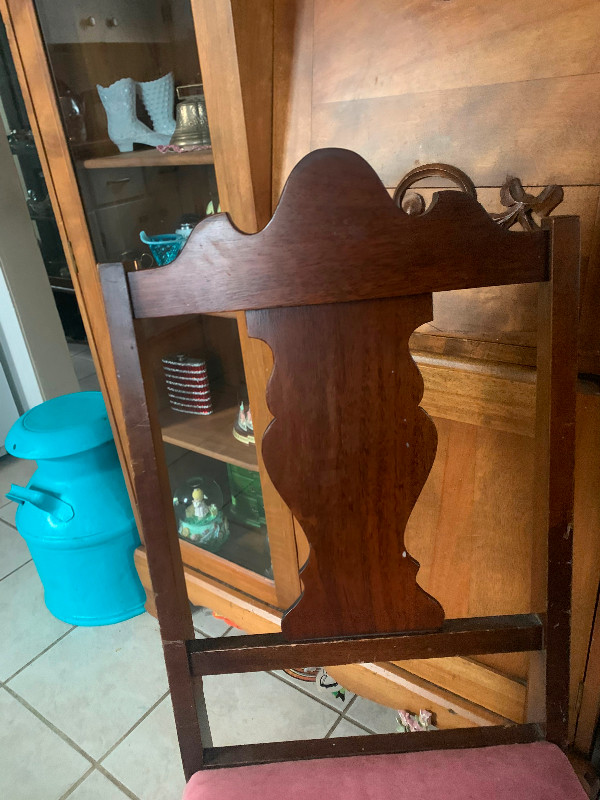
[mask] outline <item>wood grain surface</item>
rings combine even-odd
[[[408,351],[408,339],[413,329],[431,315],[431,295],[419,295],[408,298],[247,312],[249,335],[266,341],[274,352],[275,369],[267,388],[267,401],[275,418],[262,440],[263,458],[276,488],[301,524],[312,549],[302,576],[305,591],[296,605],[283,617],[282,630],[290,640],[438,628],[443,619],[442,608],[415,583],[418,565],[404,549],[403,530],[433,463],[437,438],[434,425],[419,405],[423,390],[423,381]]]
[[[222,214],[208,218],[196,227],[179,256],[168,266],[129,273],[129,285],[135,317],[145,317],[352,301],[482,286],[537,282],[546,278],[546,239],[542,232],[512,232],[499,228],[473,198],[457,192],[440,192],[428,212],[419,217],[410,217],[393,203],[373,169],[356,154],[336,147],[310,153],[293,170],[271,222],[256,235],[243,235]]]
[[[391,0],[294,0],[276,11],[273,154],[273,196],[276,200],[294,164],[307,153],[318,147],[343,146],[357,151],[368,160],[388,187],[394,187],[408,170],[428,162],[449,162],[463,168],[476,183],[480,202],[492,212],[506,175],[517,175],[531,187],[559,183],[565,188],[565,200],[558,213],[580,215],[582,222],[582,315],[580,321],[580,371],[600,375],[600,328],[594,323],[600,295],[600,246],[588,263],[591,231],[600,243],[600,218],[597,214],[600,167],[597,116],[600,70],[600,17],[595,0],[559,0],[555,2],[507,0],[494,9],[484,0],[469,3],[417,0],[405,5]],[[434,321],[426,330],[443,340],[454,337],[446,353],[535,365],[536,293],[530,286],[485,289],[434,297]],[[428,341],[438,352],[444,343]]]
[[[196,640],[187,643],[193,675],[206,675],[232,673],[275,669],[300,668],[310,662],[337,665],[370,661],[395,660],[414,657],[422,658],[491,652],[543,649],[544,627],[538,615],[515,615],[517,616],[456,620],[446,620],[440,630],[434,633],[401,633],[396,635],[322,639],[318,641],[295,642],[291,645],[284,634],[270,634]]]
[[[381,734],[323,739],[306,740],[206,748],[204,768],[231,767],[254,764],[307,759],[388,753],[416,752],[425,750],[450,749],[524,743],[543,740],[543,733],[538,725],[530,724],[518,725],[499,725],[463,729],[430,731],[404,734]]]

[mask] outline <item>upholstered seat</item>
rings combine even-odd
[[[497,746],[484,748],[299,761],[202,771],[193,775],[184,792],[183,800],[403,800],[539,800],[586,800],[587,796],[578,781],[566,757],[558,747],[545,741],[537,743]]]

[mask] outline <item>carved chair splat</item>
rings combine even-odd
[[[568,686],[579,237],[578,218],[552,217],[531,225],[536,205],[513,184],[512,196],[529,223],[526,231],[507,230],[520,214],[494,221],[477,202],[474,186],[461,171],[441,165],[431,167],[458,182],[464,192],[438,192],[427,211],[419,201],[402,210],[403,192],[428,169],[421,167],[403,181],[393,201],[367,162],[349,150],[327,149],[311,153],[293,170],[271,221],[259,234],[242,234],[224,214],[207,219],[196,227],[182,252],[169,266],[128,273],[121,264],[101,265],[100,273],[131,453],[137,464],[135,483],[186,778],[212,769],[340,755],[376,754],[534,742],[544,737],[561,746],[566,745]],[[535,562],[531,608],[519,615],[445,621],[441,605],[418,585],[418,563],[406,551],[403,532],[435,458],[437,436],[434,424],[419,405],[424,384],[407,346],[412,331],[432,317],[432,292],[513,283],[540,283],[538,364],[536,521],[533,539]],[[283,616],[282,633],[195,642],[149,372],[137,348],[134,319],[245,310],[249,335],[263,340],[273,349],[274,367],[266,393],[274,419],[260,444],[271,480],[304,529],[312,549],[302,573],[303,593]],[[212,747],[202,696],[202,675],[334,663],[532,651],[532,671],[540,680],[541,691],[530,690],[531,720],[523,725],[231,747]],[[538,208],[547,212],[559,194],[556,186]],[[197,788],[212,792],[208,779],[193,777]],[[218,778],[224,800],[239,795],[227,794],[223,774]]]

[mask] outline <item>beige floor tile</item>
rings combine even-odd
[[[57,800],[90,768],[90,763],[5,690],[0,687],[0,797],[4,800]]]
[[[68,342],[68,349],[71,356],[84,353],[91,353],[88,345],[82,342]]]
[[[336,712],[265,672],[215,676],[210,676],[204,679],[204,686],[214,746],[324,737],[337,717]]]
[[[396,718],[396,711],[373,702],[363,697],[358,697],[346,714],[348,719],[357,721],[375,733],[391,733],[396,732],[397,725]]]
[[[345,719],[343,719],[337,726],[329,738],[337,738],[351,736],[368,735],[367,731],[366,731]]]
[[[0,504],[3,505],[6,500],[5,494],[9,491],[11,483],[25,486],[36,469],[37,465],[35,461],[15,458],[9,454],[0,457]]]
[[[79,379],[79,385],[81,391],[100,391],[100,387],[99,380],[96,374],[94,372],[93,374]]]
[[[55,618],[47,609],[43,600],[43,590],[33,562],[30,562],[0,581],[0,625],[5,641],[11,644],[0,648],[0,679],[5,680],[34,658],[73,627]]]
[[[113,625],[90,628],[79,627],[11,681],[10,686],[95,759],[100,757],[168,690],[157,621],[147,613],[130,620]]]
[[[245,631],[240,629],[233,626],[229,628],[229,630],[223,635],[227,637],[238,636],[245,636],[250,635]]]
[[[72,356],[71,360],[77,377],[80,380],[84,379],[91,375],[95,375],[95,367],[90,354],[84,353],[80,353]]]
[[[167,697],[132,731],[102,763],[103,767],[113,775],[123,784],[143,800],[180,800],[185,783],[177,741],[170,697]]]
[[[126,800],[127,796],[110,780],[101,773],[95,770],[69,795],[68,800]]]
[[[18,506],[17,504],[11,501],[7,501],[5,505],[0,505],[0,520],[2,520],[15,527],[15,517]],[[3,499],[0,497],[0,501]]]
[[[31,559],[28,548],[23,539],[14,528],[3,522],[0,522],[0,579],[1,579]]]
[[[222,620],[214,618],[210,609],[202,607],[197,607],[193,612],[193,617],[194,627],[198,628],[204,634],[209,637],[218,637],[223,635],[229,630],[230,626]]]
[[[341,713],[347,708],[350,701],[354,696],[354,692],[346,691],[345,700],[335,697],[331,690],[320,688],[316,682],[308,682],[300,681],[290,676],[282,670],[274,672],[276,674],[295,688],[308,693],[312,696]]]

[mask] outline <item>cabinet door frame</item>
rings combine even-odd
[[[0,9],[6,28],[12,54],[76,294],[112,427],[121,464],[136,517],[137,509],[133,487],[128,433],[124,426],[115,368],[112,358],[95,257],[72,160],[65,135],[46,52],[33,0],[0,0]],[[264,204],[257,218],[257,198],[253,186],[260,187],[259,166],[249,153],[258,140],[257,120],[251,120],[249,95],[255,91],[252,68],[259,51],[259,42],[234,29],[234,13],[229,2],[217,3],[213,9],[201,2],[192,1],[192,9],[198,34],[198,15],[202,15],[208,46],[201,50],[200,67],[206,67],[205,86],[207,100],[223,91],[222,81],[226,76],[235,82],[227,84],[227,118],[211,117],[211,128],[214,132],[215,167],[225,183],[218,190],[227,198],[236,198],[223,209],[228,210],[241,226],[250,230],[271,211]],[[274,583],[234,564],[228,574],[226,569],[219,569],[219,580],[234,586],[242,579],[244,591],[281,609],[290,606],[300,593],[296,544],[292,516],[270,483],[259,454],[259,463],[272,555]],[[268,369],[268,355],[261,350],[261,344],[247,338],[244,315],[238,315],[240,334],[258,442],[269,420],[264,397]],[[272,25],[272,2],[266,2],[260,20],[261,27]],[[247,180],[241,180],[236,165],[244,162]],[[260,143],[263,164],[265,147],[270,159],[270,141]],[[246,20],[238,7],[235,15],[239,26]],[[268,84],[261,90],[270,103],[271,92]],[[208,574],[212,563],[209,558],[203,560]],[[226,37],[219,46],[214,36]],[[268,195],[270,199],[270,168],[268,174]],[[226,164],[232,165],[227,172],[220,167]],[[266,68],[269,57],[260,62]]]

